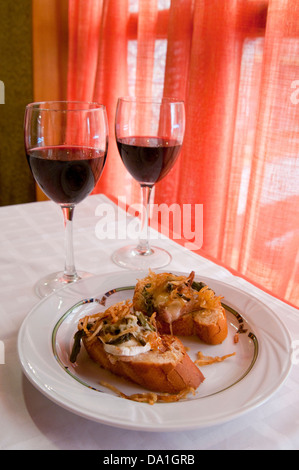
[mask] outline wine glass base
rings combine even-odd
[[[63,287],[70,284],[89,277],[93,277],[93,274],[86,272],[81,271],[77,272],[77,276],[75,279],[69,280],[64,277],[64,272],[60,272],[52,273],[39,280],[35,285],[34,290],[38,297],[43,298],[48,296],[54,292],[58,291]]]
[[[156,269],[161,268],[168,265],[172,261],[172,256],[165,250],[159,247],[151,247],[150,253],[143,254],[138,251],[135,246],[127,246],[121,248],[112,254],[112,258],[113,262],[121,267],[133,270],[141,270]]]

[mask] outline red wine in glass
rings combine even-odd
[[[165,177],[171,169],[178,157],[181,149],[181,144],[177,141],[159,137],[139,136],[134,136],[117,139],[117,144],[120,156],[126,168],[136,181],[142,184],[155,184]]]
[[[99,149],[95,149],[86,147],[61,145],[62,146],[41,147],[30,149],[27,154],[27,159],[33,176],[45,194],[53,201],[59,204],[77,204],[87,197],[93,189],[103,170],[106,158],[106,153]]]

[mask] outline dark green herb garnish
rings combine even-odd
[[[147,290],[147,288],[151,287],[151,284],[146,284],[143,289],[142,294],[144,298],[145,307],[147,315],[151,316],[154,312],[155,311],[154,306],[152,293],[151,295]]]
[[[203,287],[206,287],[206,284],[202,282],[198,282],[194,281],[191,286],[194,290],[200,291]],[[208,289],[211,290],[214,294],[215,296],[215,292],[210,288]]]
[[[193,289],[197,291],[200,291],[204,286],[205,288],[206,284],[202,282],[198,282],[194,281],[191,286],[192,288]]]
[[[173,284],[172,284],[169,282],[166,287],[166,291],[169,292],[171,292],[174,288]]]
[[[76,360],[81,348],[81,340],[84,335],[85,335],[85,331],[83,329],[77,331],[74,336],[74,341],[70,357],[70,362],[72,363],[76,362]]]
[[[182,299],[186,301],[190,301],[191,299],[185,295],[180,293],[176,294],[182,298]]]
[[[118,338],[110,340],[107,344],[112,345],[118,345],[128,341],[133,338],[133,335],[131,333],[127,333],[123,335],[118,337]]]
[[[139,337],[137,338],[139,342],[142,346],[145,346],[147,344],[145,340],[141,336],[137,336]]]
[[[155,331],[155,330],[154,326],[150,323],[148,321],[145,316],[144,316],[142,312],[136,312],[136,315],[138,319],[138,321],[143,328],[147,330]]]

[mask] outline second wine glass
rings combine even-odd
[[[120,156],[127,170],[140,185],[142,193],[142,202],[143,206],[140,237],[138,244],[123,247],[115,252],[112,257],[113,261],[120,266],[131,269],[144,270],[161,268],[169,264],[172,259],[170,253],[159,247],[151,246],[149,242],[149,227],[148,222],[152,188],[167,175],[178,158],[183,141],[185,128],[185,111],[184,102],[169,98],[156,99],[127,97],[118,98],[115,122],[115,128],[116,140]]]

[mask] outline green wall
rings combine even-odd
[[[24,111],[26,104],[33,101],[32,54],[32,27],[31,0],[0,0],[0,79],[5,85],[5,104],[0,104],[0,205],[4,205],[30,202],[35,200],[35,185],[27,164],[24,150],[23,125]]]

